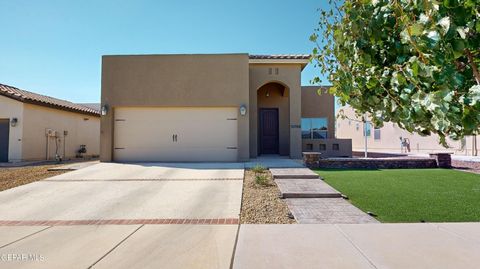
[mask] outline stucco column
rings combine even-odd
[[[298,83],[294,83],[295,86],[291,86],[290,93],[290,158],[295,159],[302,159],[302,151],[301,124],[301,93],[300,80]],[[298,81],[300,78],[298,76]]]

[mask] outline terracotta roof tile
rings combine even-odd
[[[77,104],[67,101],[43,95],[38,94],[24,90],[22,90],[12,86],[0,84],[0,95],[17,100],[21,102],[28,103],[50,107],[69,111],[98,116],[100,115],[99,111],[90,107],[84,106],[86,105]]]
[[[310,59],[311,55],[307,54],[278,54],[276,55],[249,55],[249,58],[252,59],[301,59],[306,60]]]

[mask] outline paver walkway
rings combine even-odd
[[[277,185],[283,198],[340,198],[342,194],[323,181],[318,179],[275,179],[275,182]]]
[[[319,175],[307,168],[271,168],[270,171],[274,179],[283,178],[291,179],[295,178],[306,179],[308,178],[313,179],[319,179]]]
[[[341,198],[341,193],[336,190],[323,181],[318,174],[307,168],[281,168],[277,169],[270,169],[273,177],[280,191],[282,198],[286,198],[286,202],[291,212],[299,224],[334,224],[357,223],[378,223],[375,219]]]
[[[347,201],[342,198],[316,198],[312,199],[286,199],[286,202],[291,212],[299,224],[343,224],[366,223],[378,223],[377,220],[359,209]]]

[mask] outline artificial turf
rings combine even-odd
[[[480,175],[448,169],[396,169],[374,170],[343,170],[322,169],[316,171],[330,185],[349,197],[350,201],[365,212],[369,211],[375,213],[378,220],[384,222],[457,222],[480,221]]]

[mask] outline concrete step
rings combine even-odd
[[[280,179],[276,178],[275,181],[280,191],[282,198],[341,198],[341,193],[336,190],[330,186],[326,183],[319,179],[300,179],[294,178],[284,179]]]
[[[307,168],[271,168],[270,171],[274,179],[318,179],[320,178],[318,174]]]

